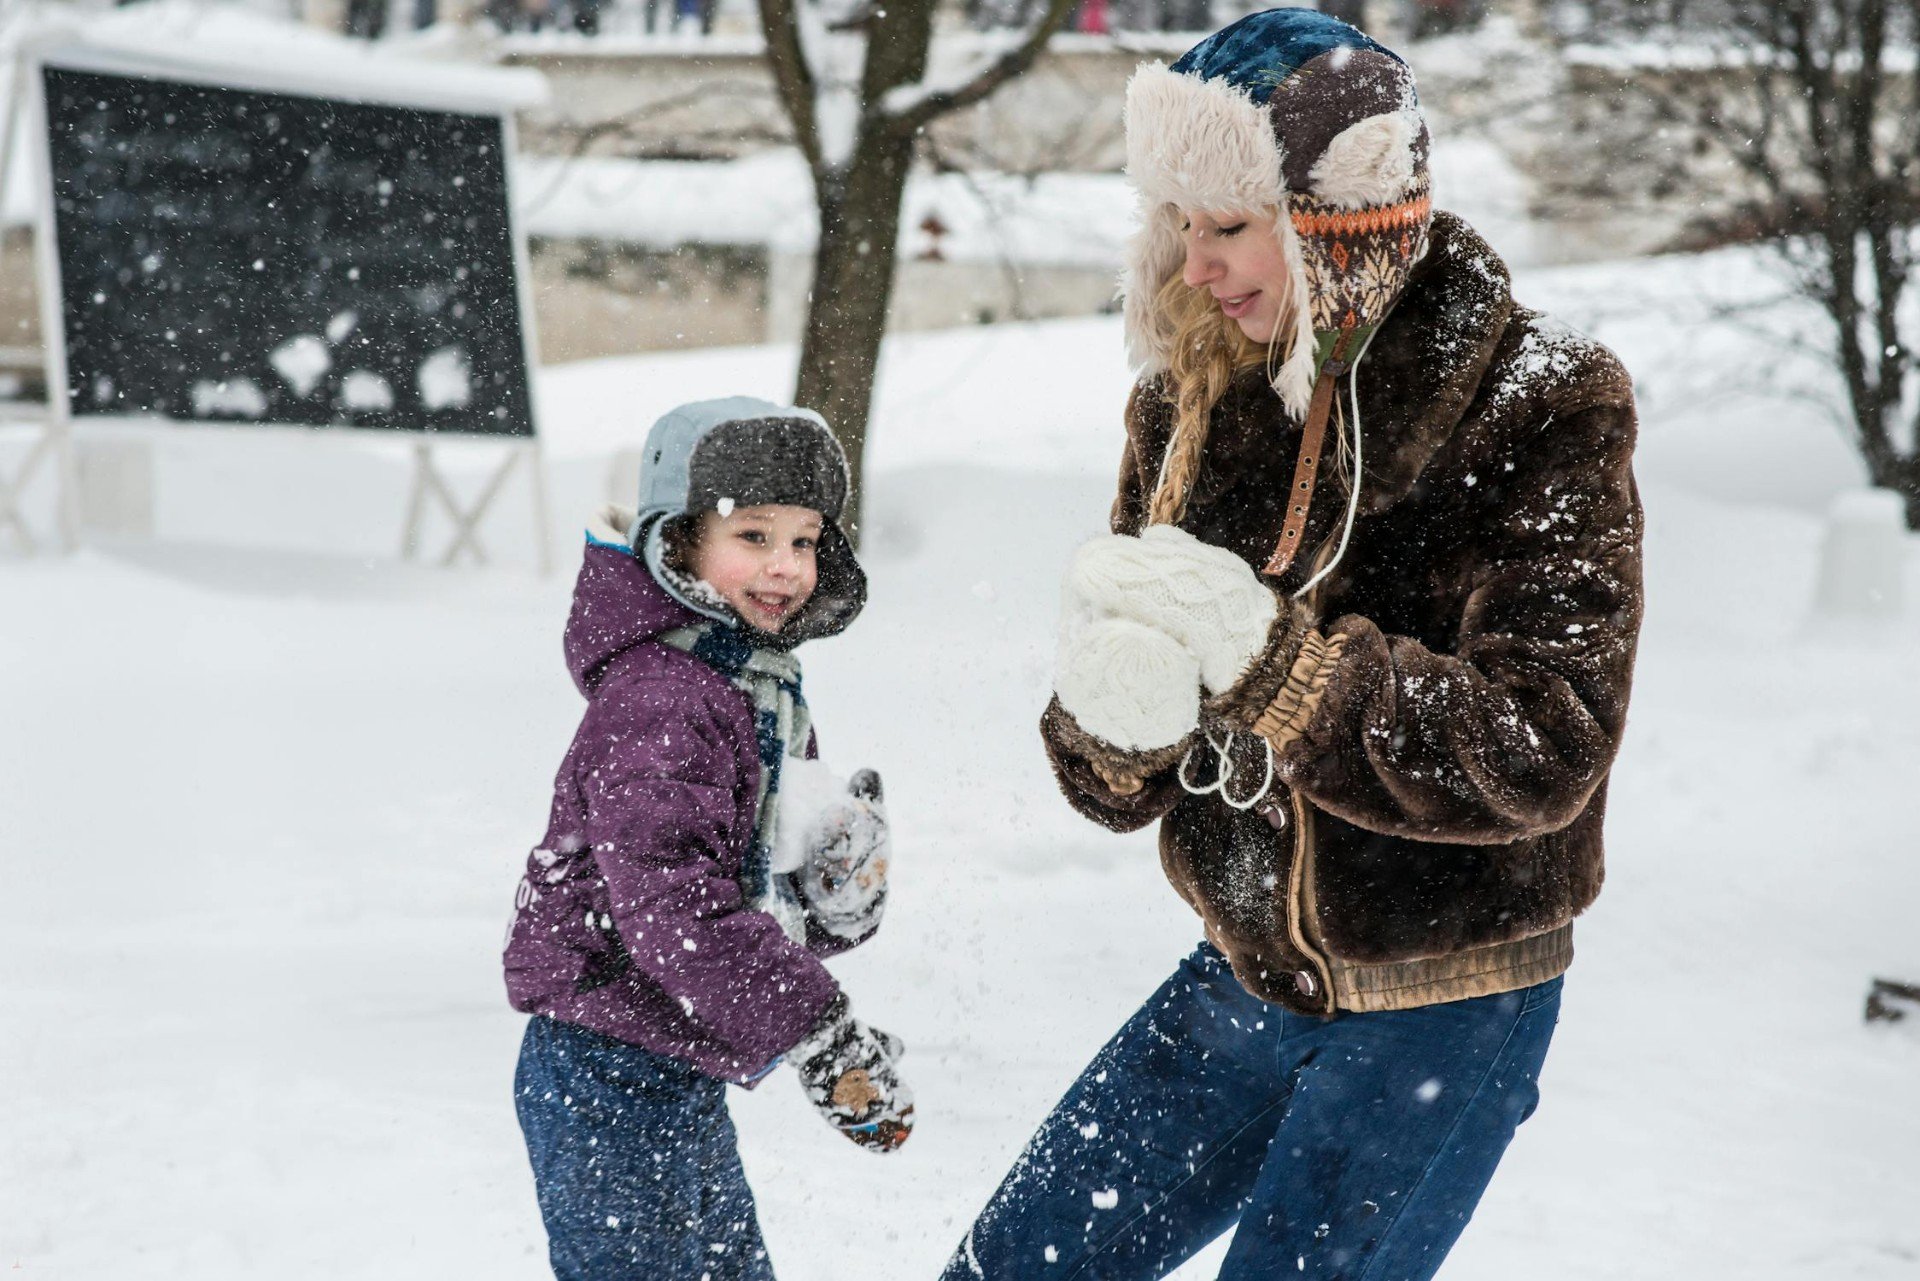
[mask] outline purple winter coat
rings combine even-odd
[[[590,704],[557,775],[549,825],[518,889],[504,960],[510,1002],[520,1011],[549,1016],[682,1060],[714,1078],[748,1084],[811,1028],[839,987],[817,957],[845,948],[812,936],[805,947],[790,940],[771,916],[745,905],[738,879],[755,829],[759,760],[749,698],[701,660],[655,639],[662,632],[704,620],[668,595],[628,550],[589,542],[564,639],[569,669]]]

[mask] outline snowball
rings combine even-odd
[[[340,402],[348,410],[358,412],[390,411],[394,404],[393,392],[386,379],[374,372],[362,369],[347,373],[341,385]]]
[[[1118,1205],[1119,1197],[1117,1189],[1109,1188],[1092,1192],[1091,1197],[1092,1203],[1096,1209],[1105,1210],[1113,1209]]]
[[[848,797],[847,780],[839,776],[821,760],[789,757],[782,762],[773,844],[770,853],[770,870],[779,875],[800,870],[805,864],[808,839],[827,810]]]
[[[457,344],[438,348],[422,362],[416,377],[423,405],[429,411],[466,408],[471,401],[472,391],[471,366],[464,348]]]
[[[333,363],[326,343],[315,334],[298,334],[287,339],[269,353],[268,360],[274,370],[299,398],[305,398],[313,392]]]

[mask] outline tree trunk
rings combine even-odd
[[[894,280],[894,263],[901,205],[912,154],[912,138],[883,134],[862,140],[850,165],[838,173],[816,176],[821,222],[795,401],[824,415],[840,439],[852,468],[853,488],[845,522],[849,535],[857,542],[863,496],[863,456],[879,356]]]

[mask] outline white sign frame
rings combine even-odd
[[[35,247],[48,402],[42,438],[13,482],[0,474],[0,522],[11,521],[32,551],[31,538],[13,500],[49,450],[56,462],[62,545],[76,547],[73,447],[76,432],[149,436],[155,428],[231,431],[241,426],[323,433],[354,433],[363,442],[389,439],[409,444],[413,467],[400,550],[403,560],[418,556],[429,507],[438,507],[452,527],[452,537],[437,562],[452,567],[464,549],[476,564],[487,563],[477,529],[513,471],[524,466],[530,490],[536,565],[543,576],[552,570],[551,527],[535,377],[538,344],[527,247],[514,180],[517,133],[512,104],[474,90],[470,81],[457,76],[416,78],[398,90],[374,81],[323,84],[331,75],[263,73],[222,60],[95,46],[64,30],[55,37],[23,42],[14,59],[11,98],[0,162],[4,163],[18,129],[29,128]],[[383,428],[376,433],[343,424],[322,426],[264,421],[239,423],[121,415],[74,415],[69,397],[64,309],[54,205],[50,135],[43,72],[49,68],[348,103],[485,116],[499,121],[506,224],[515,281],[531,435],[495,441],[483,433],[440,433],[410,428]],[[498,444],[505,456],[471,501],[463,502],[438,465],[433,449],[439,440],[469,444]],[[381,72],[390,76],[400,65],[390,62]]]

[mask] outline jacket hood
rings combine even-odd
[[[664,632],[702,621],[702,616],[668,593],[634,554],[623,533],[631,521],[632,511],[611,505],[598,512],[587,528],[587,543],[564,635],[564,650],[568,669],[581,693],[591,696],[611,658]]]
[[[676,570],[670,562],[670,536],[677,521],[702,511],[776,503],[807,507],[822,513],[823,529],[818,551],[818,583],[806,606],[776,635],[755,631],[757,642],[780,649],[841,632],[866,604],[866,578],[840,522],[851,489],[846,456],[824,419],[814,411],[746,397],[732,397],[684,404],[663,415],[650,430],[643,448],[638,509],[629,513],[617,539],[642,561],[660,588],[694,614],[738,627],[747,626],[721,598]],[[606,542],[604,529],[588,538]]]
[[[1209,37],[1171,65],[1143,64],[1129,83],[1126,106],[1127,171],[1138,197],[1139,227],[1128,245],[1122,288],[1129,357],[1144,378],[1166,369],[1174,338],[1171,322],[1155,306],[1159,290],[1184,264],[1181,206],[1220,211],[1276,210],[1273,230],[1287,261],[1299,307],[1275,388],[1294,417],[1304,417],[1320,372],[1336,354],[1351,360],[1390,311],[1425,248],[1432,211],[1426,162],[1430,139],[1409,69],[1397,55],[1348,24],[1305,9],[1276,9],[1250,15]]]

